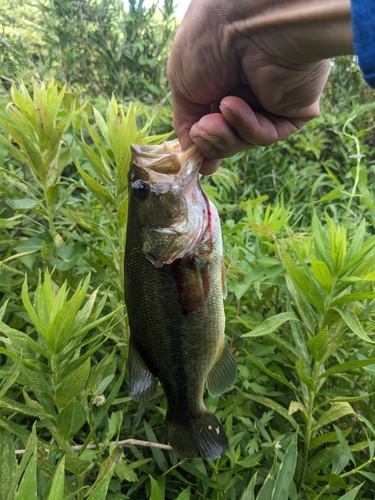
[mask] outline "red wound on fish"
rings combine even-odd
[[[194,256],[190,258],[177,259],[170,265],[173,277],[176,287],[177,295],[182,314],[186,315],[203,307],[204,315],[208,314],[206,304],[209,296],[210,288],[210,284],[209,263],[204,263],[200,261],[198,257]]]

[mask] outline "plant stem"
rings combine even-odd
[[[304,451],[303,455],[301,471],[299,484],[302,485],[307,465],[310,445],[312,433],[313,413],[314,409],[314,403],[316,394],[315,390],[309,390],[309,396],[307,410],[307,419],[304,438]],[[319,365],[316,361],[313,368],[312,378],[314,382],[314,388],[318,377],[319,371]]]
[[[44,186],[44,196],[46,204],[47,211],[48,217],[49,231],[53,242],[55,245],[55,236],[56,232],[55,231],[54,222],[53,211],[51,205],[49,204],[47,192],[47,186]]]
[[[299,483],[300,485],[303,483],[303,479],[305,474],[308,458],[309,449],[311,438],[312,421],[313,405],[315,397],[314,391],[309,391],[309,398],[307,410],[307,419],[304,438],[304,451],[303,455],[301,471]]]

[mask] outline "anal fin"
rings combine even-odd
[[[142,358],[134,341],[130,337],[129,348],[129,362],[130,384],[130,393],[133,400],[137,402],[145,402],[153,400],[156,394],[158,384],[158,380],[151,372]]]
[[[221,394],[233,384],[237,377],[237,366],[235,358],[229,345],[225,339],[223,346],[223,348],[219,357],[215,364],[209,372],[206,383],[209,393],[213,396],[217,396]]]

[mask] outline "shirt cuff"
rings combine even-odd
[[[351,5],[351,13],[354,42],[354,49],[357,56],[359,65],[365,80],[371,87],[375,88],[375,2],[372,0],[352,0]]]

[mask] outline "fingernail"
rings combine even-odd
[[[229,124],[233,124],[235,122],[235,118],[232,112],[225,104],[226,103],[221,103],[219,107],[223,115],[228,122]]]

